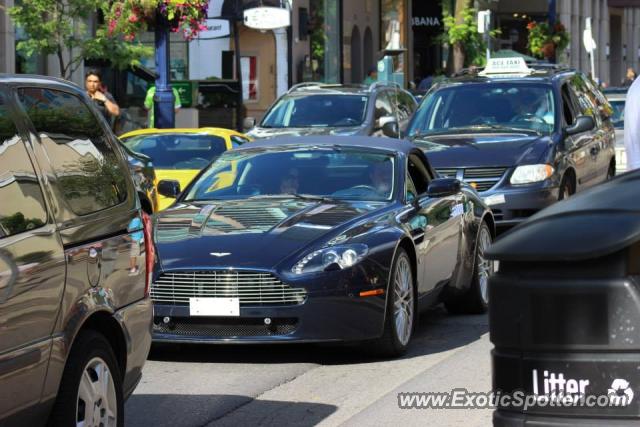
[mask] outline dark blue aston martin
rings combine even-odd
[[[276,342],[375,341],[383,353],[399,355],[408,348],[419,310],[442,300],[450,310],[458,312],[484,312],[488,306],[487,279],[494,267],[483,255],[495,235],[493,215],[473,189],[453,178],[437,179],[423,152],[410,142],[366,137],[318,137],[276,138],[222,154],[181,193],[177,182],[162,181],[158,191],[167,196],[178,197],[174,205],[154,218],[158,260],[150,293],[155,304],[155,342]]]

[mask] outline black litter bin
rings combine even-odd
[[[499,272],[490,279],[490,338],[495,347],[492,353],[493,386],[498,405],[493,417],[494,426],[514,427],[531,426],[640,426],[640,171],[626,174],[555,205],[532,217],[494,244],[487,253],[488,257],[500,261]]]

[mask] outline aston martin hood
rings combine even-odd
[[[289,256],[303,250],[312,243],[335,232],[340,226],[363,217],[384,206],[384,203],[307,201],[297,199],[257,200],[247,200],[177,205],[171,209],[159,213],[155,222],[155,238],[161,264],[164,269],[195,268],[272,268]]]

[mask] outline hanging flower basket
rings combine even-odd
[[[122,37],[127,41],[133,41],[141,32],[154,30],[161,20],[173,32],[182,34],[186,40],[191,40],[197,37],[198,33],[207,28],[204,24],[207,17],[208,0],[125,0],[113,2],[105,13],[105,20],[108,26],[108,35],[112,37]]]
[[[554,57],[556,53],[561,53],[568,46],[570,39],[565,27],[559,22],[552,27],[546,22],[539,23],[532,21],[526,26],[529,33],[528,38],[528,46],[532,54],[539,58],[545,58],[549,59]]]

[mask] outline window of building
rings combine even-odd
[[[336,0],[310,0],[310,23],[309,27],[310,31],[311,71],[311,80],[329,83],[339,83],[341,80],[340,69],[341,71],[341,45],[340,41],[341,29],[341,24],[340,1]]]
[[[19,135],[15,125],[9,116],[5,95],[0,92],[0,200],[4,201],[0,205],[0,238],[24,232],[43,226],[48,221],[42,192],[33,165],[30,160],[23,141]]]
[[[20,99],[47,153],[53,169],[56,175],[58,188],[71,209],[77,215],[83,215],[102,210],[122,203],[126,198],[126,183],[125,178],[128,171],[123,169],[114,150],[97,118],[87,106],[76,96],[65,92],[42,88],[21,88],[19,92]]]
[[[171,33],[169,38],[170,44],[170,59],[169,63],[170,69],[170,80],[189,80],[188,67],[188,43],[179,33]],[[154,48],[155,50],[155,34],[152,32],[145,32],[140,35],[140,41],[144,44]],[[155,58],[151,57],[142,60],[142,65],[154,71],[156,67]]]

